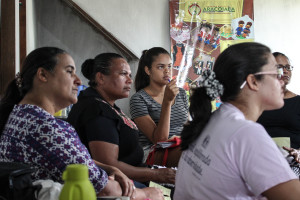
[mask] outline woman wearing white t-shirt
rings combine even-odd
[[[278,68],[276,61],[268,47],[258,43],[241,43],[227,48],[217,59],[213,71],[204,71],[203,80],[199,82],[199,88],[194,90],[190,99],[190,112],[193,120],[182,130],[182,154],[176,176],[176,183],[174,199],[211,199],[215,200],[222,199],[261,199],[265,197],[269,199],[300,199],[300,184],[296,176],[291,170],[287,162],[265,130],[261,125],[255,122],[263,111],[281,108],[284,103],[281,77],[283,73]],[[217,111],[211,114],[211,101],[219,96],[223,103]]]

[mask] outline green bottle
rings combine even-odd
[[[70,164],[63,173],[62,178],[65,182],[59,197],[59,200],[96,200],[96,194],[93,186],[89,180],[88,171],[88,170],[87,166],[80,164]]]

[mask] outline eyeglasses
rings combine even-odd
[[[279,67],[278,67],[276,71],[270,71],[258,72],[253,74],[254,76],[259,75],[277,75],[276,79],[277,78],[279,80],[281,80],[283,76],[283,69]],[[247,82],[246,79],[240,87],[241,90],[246,84]]]
[[[284,69],[286,69],[288,71],[292,71],[293,70],[293,66],[292,66],[288,64],[286,65],[278,64],[278,67]]]

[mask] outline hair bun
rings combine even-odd
[[[94,61],[95,63],[94,59],[87,59],[82,65],[81,67],[81,71],[85,78],[87,78],[89,81],[92,77],[93,71]]]

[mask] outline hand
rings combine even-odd
[[[172,136],[167,140],[165,141],[170,141],[174,139],[175,138],[181,138],[181,136],[174,135]]]
[[[119,183],[122,189],[122,195],[124,196],[133,197],[135,188],[133,181],[130,179],[123,173],[118,169],[116,168],[113,169],[115,170],[111,172],[111,175],[114,175],[114,179]]]
[[[289,152],[289,155],[293,156],[295,160],[299,163],[300,163],[300,150],[295,149],[286,147],[283,146],[283,149]]]
[[[155,181],[161,183],[168,183],[175,184],[175,180],[176,170],[169,168],[161,168],[157,169],[152,169],[157,171],[155,175],[156,179]]]
[[[170,81],[166,86],[164,94],[164,100],[168,101],[170,102],[174,100],[176,96],[179,92],[179,89],[176,84],[176,79],[174,79]]]
[[[99,191],[101,192],[96,195],[98,196],[121,196],[122,194],[122,190],[119,183],[116,181],[115,181],[113,176],[108,176],[108,181],[106,185],[103,190]]]

